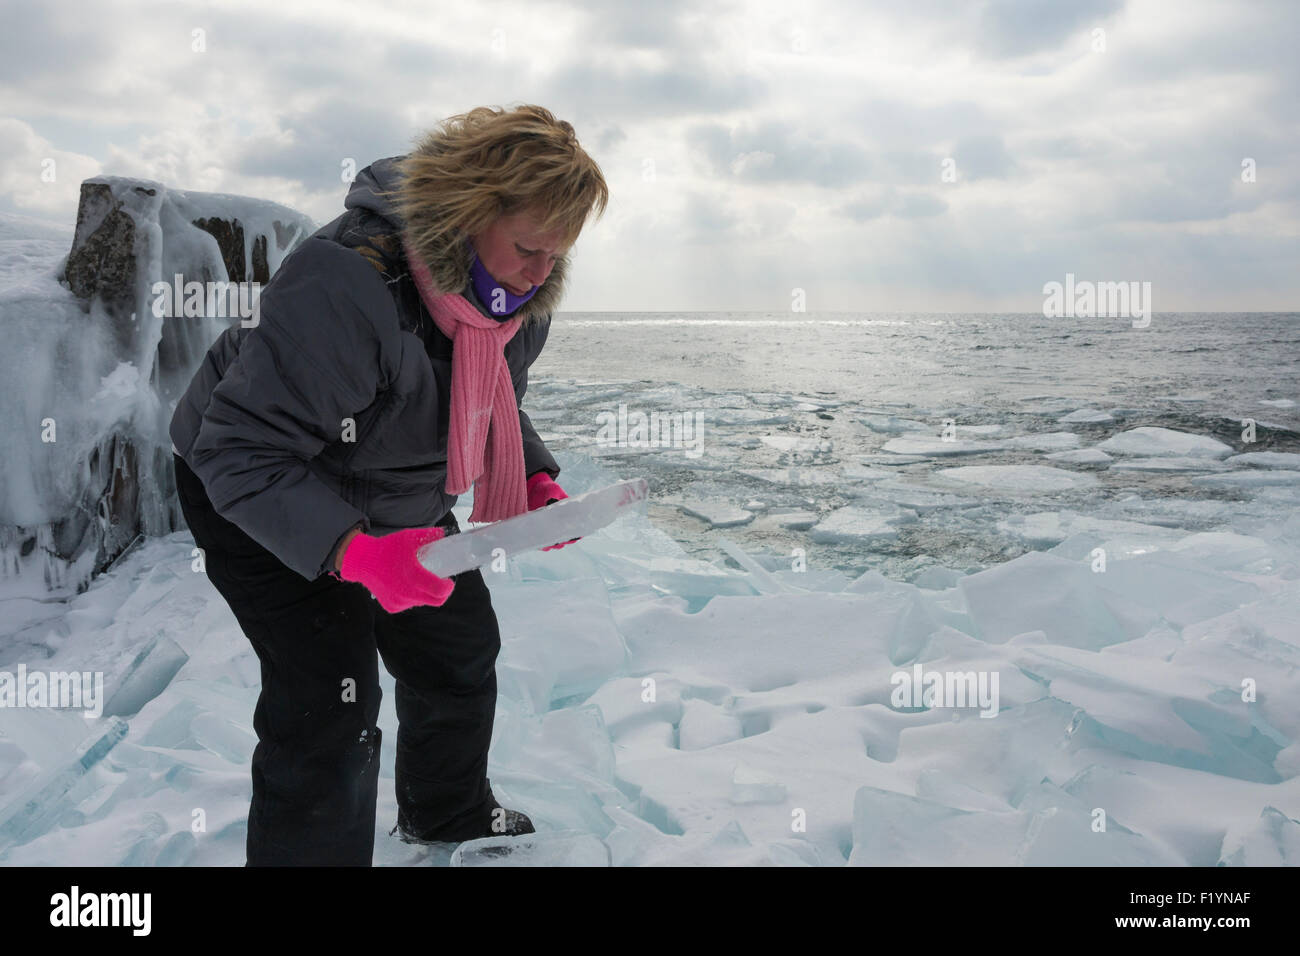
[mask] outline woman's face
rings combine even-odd
[[[484,230],[470,237],[471,243],[480,260],[491,276],[513,294],[524,295],[545,281],[558,257],[568,251],[558,246],[563,237],[560,228],[548,233],[540,233],[538,220],[526,211],[499,217]]]

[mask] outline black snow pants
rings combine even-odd
[[[405,830],[423,839],[458,841],[489,835],[494,801],[486,773],[497,691],[495,661],[500,648],[498,622],[480,570],[456,574],[454,592],[442,607],[418,606],[396,614],[387,613],[362,585],[325,575],[312,581],[301,576],[215,511],[199,479],[179,456],[174,456],[179,500],[213,585],[225,599],[260,660],[262,687],[253,718],[258,741],[252,757],[252,796],[248,819],[247,865],[372,865],[380,756],[378,653],[395,681],[398,728],[395,771],[398,818]],[[455,532],[455,518],[449,513],[439,524]]]

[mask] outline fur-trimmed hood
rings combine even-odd
[[[526,324],[542,321],[557,310],[563,296],[566,273],[570,262],[567,254],[557,259],[547,279],[518,311],[508,316],[491,315],[472,293],[470,279],[471,250],[465,240],[449,230],[419,249],[439,290],[460,293],[476,304],[486,314],[503,321],[521,314]],[[402,157],[396,156],[377,160],[358,173],[345,199],[345,207],[370,209],[393,224],[394,239],[399,240],[404,226],[395,208],[394,194],[400,189],[401,181],[397,163]],[[400,253],[401,243],[397,241],[393,244]]]

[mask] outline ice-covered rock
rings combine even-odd
[[[241,308],[256,301],[253,283],[267,283],[285,256],[316,227],[310,219],[280,204],[250,198],[170,189],[154,181],[97,176],[84,182],[70,251],[35,262],[0,285],[0,318],[10,346],[0,356],[0,404],[11,433],[5,435],[5,480],[0,486],[0,580],[7,592],[66,593],[82,588],[139,538],[167,534],[181,523],[171,483],[169,425],[171,405],[183,390],[209,345],[226,327],[251,315]]]

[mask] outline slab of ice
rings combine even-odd
[[[1131,637],[1138,637],[1162,620],[1183,627],[1229,612],[1260,598],[1260,589],[1253,584],[1214,570],[1198,562],[1190,555],[1165,550],[1141,555],[1127,560],[1109,562],[1104,573],[1090,573],[1103,601],[1132,628],[1141,629]]]
[[[186,652],[165,634],[155,634],[131,660],[126,669],[113,684],[106,684],[106,692],[109,696],[103,713],[125,717],[133,716],[147,703],[162,693],[188,660]]]
[[[792,468],[785,469],[739,469],[739,473],[770,483],[788,485],[798,487],[817,487],[838,485],[841,481],[840,476],[832,470],[825,468]]]
[[[423,566],[434,574],[444,577],[490,564],[502,554],[507,556],[590,535],[641,506],[648,499],[648,482],[643,478],[637,478],[569,497],[543,508],[446,537],[423,547],[417,556]]]
[[[1292,486],[1300,484],[1300,470],[1270,469],[1254,469],[1246,471],[1199,476],[1189,479],[1192,483],[1209,487],[1220,488],[1246,489],[1276,486]]]
[[[829,454],[833,449],[833,443],[828,440],[807,437],[800,435],[780,434],[782,435],[766,435],[760,436],[760,441],[764,444],[784,452],[800,452],[810,454]]]
[[[1235,453],[1231,446],[1211,437],[1160,427],[1142,426],[1119,433],[1094,446],[1112,455],[1127,455],[1143,457],[1194,457],[1216,459],[1227,457]]]
[[[618,628],[612,618],[607,588],[600,579],[581,579],[564,582],[562,600],[556,600],[556,585],[550,582],[528,582],[516,586],[513,592],[521,598],[531,594],[531,600],[517,601],[496,608],[502,635],[501,665],[505,666],[510,681],[537,712],[548,710],[551,700],[590,692],[624,667],[625,647]],[[540,626],[536,610],[539,605],[549,608],[544,626]],[[489,585],[493,585],[492,575],[486,575]]]
[[[896,477],[896,472],[886,468],[867,466],[850,462],[842,466],[841,472],[847,486],[857,482],[873,482]]]
[[[722,707],[701,699],[690,699],[683,702],[684,709],[678,726],[680,750],[701,750],[743,738],[743,725],[740,719],[725,711]]]
[[[771,424],[789,424],[793,417],[787,412],[766,411],[757,409],[729,409],[724,408],[709,410],[706,414],[706,425],[728,425],[749,426]]]
[[[733,771],[730,798],[732,803],[739,804],[757,803],[764,804],[784,803],[787,795],[786,785],[779,780],[742,762],[737,763]]]
[[[1171,865],[1176,859],[1159,845],[1113,823],[1104,833],[1093,832],[1091,809],[1069,794],[1045,783],[1035,788],[1016,809],[971,811],[958,809],[942,803],[871,787],[859,788],[854,799],[851,866],[929,866],[941,861],[961,866],[1058,865],[1066,858],[1083,865]]]
[[[1181,538],[1183,534],[1165,527],[1124,520],[1099,518],[1068,511],[1046,511],[1010,516],[997,522],[996,526],[999,533],[1035,549],[1046,549],[1058,544],[1075,535],[1087,533],[1102,539],[1125,537],[1150,541],[1154,545],[1170,546]]]
[[[814,526],[818,520],[818,513],[811,511],[792,511],[776,516],[777,523],[782,527],[792,530],[806,530]]]
[[[1021,449],[1053,452],[1077,448],[1080,443],[1080,437],[1074,432],[1046,432],[1006,439],[1006,447],[1010,449]]]
[[[958,585],[980,638],[991,643],[1004,643],[1017,635],[1036,630],[1042,630],[1050,643],[1095,649],[1140,636],[1143,631],[1136,626],[1125,627],[1125,622],[1113,613],[1098,582],[1101,576],[1090,571],[1088,565],[1037,552],[1030,552],[1016,559],[961,579]]]
[[[910,419],[898,418],[891,415],[865,415],[859,417],[859,421],[874,432],[895,435],[909,433],[915,433],[934,434],[935,426],[928,423]]]
[[[51,767],[13,797],[0,812],[0,850],[7,849],[8,845],[22,843],[49,828],[70,807],[70,795],[90,769],[97,764],[126,736],[128,725],[117,717],[109,717],[97,723],[83,744],[63,763]]]
[[[1169,550],[1218,570],[1239,570],[1270,563],[1275,552],[1274,547],[1261,538],[1227,532],[1203,532],[1189,535],[1170,546]]]
[[[1110,467],[1113,472],[1127,471],[1159,472],[1170,473],[1220,471],[1227,467],[1215,459],[1203,457],[1177,456],[1168,456],[1164,457],[1140,458],[1128,458],[1116,462]]]
[[[607,867],[611,865],[610,849],[604,842],[588,833],[551,831],[511,837],[504,836],[484,838],[460,844],[452,854],[449,865],[453,867]]]
[[[989,453],[1002,450],[1009,447],[1006,440],[957,439],[950,441],[937,437],[914,437],[908,436],[892,439],[884,444],[883,451],[904,455],[909,455],[929,457],[941,457]]]
[[[814,526],[809,533],[812,540],[822,543],[870,544],[876,542],[892,541],[897,538],[900,526],[917,521],[916,513],[908,509],[897,508],[892,513],[866,509],[854,506],[847,506],[832,512]]]
[[[1232,825],[1225,834],[1218,864],[1222,866],[1300,866],[1300,821],[1272,806],[1265,806],[1252,826]]]
[[[934,565],[926,568],[913,576],[910,582],[920,588],[928,590],[943,590],[957,586],[957,583],[965,576],[963,572],[938,565]]]
[[[686,498],[674,502],[669,498],[663,503],[675,503],[681,512],[706,522],[712,527],[723,528],[739,526],[750,523],[754,518],[753,512],[736,506],[729,502],[712,499]]]
[[[1096,423],[1113,421],[1114,417],[1110,412],[1093,408],[1082,408],[1056,419],[1062,423]]]
[[[1224,460],[1225,464],[1234,467],[1244,466],[1248,467],[1290,469],[1300,469],[1300,453],[1264,452],[1251,452],[1232,456]]]
[[[870,454],[857,456],[859,461],[866,465],[879,465],[892,468],[929,461],[929,456],[917,454],[895,454],[885,453],[883,454]]]
[[[1094,475],[1069,471],[1042,465],[988,465],[984,466],[960,466],[936,470],[936,475],[951,480],[1010,492],[1047,493],[1088,489],[1100,484]]]
[[[1045,456],[1048,460],[1058,461],[1067,464],[1098,465],[1106,464],[1114,460],[1112,456],[1097,448],[1084,448],[1050,453]]]
[[[848,489],[854,496],[864,500],[882,501],[923,514],[946,509],[959,509],[977,506],[983,503],[978,499],[937,491],[894,478],[862,489]]]

